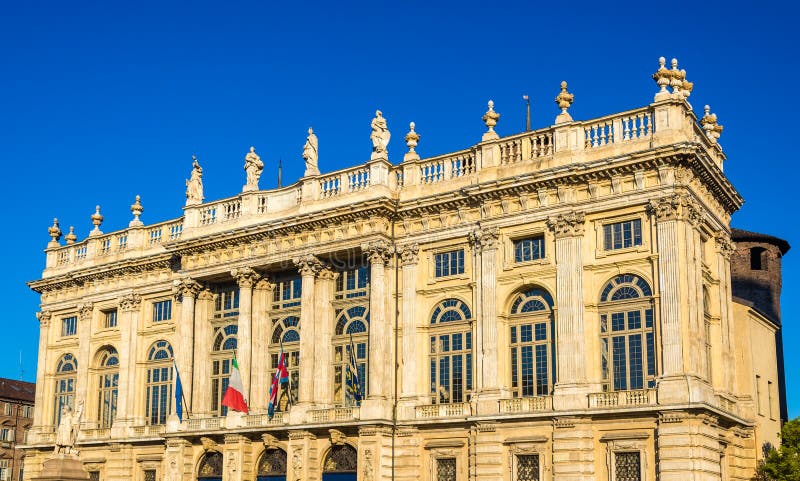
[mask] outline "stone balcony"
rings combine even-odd
[[[635,390],[606,392],[589,394],[589,409],[601,409],[621,407],[644,406],[654,406],[657,404],[656,389],[649,389],[647,390]]]

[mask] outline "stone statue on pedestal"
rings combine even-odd
[[[186,205],[195,205],[203,203],[203,188],[202,177],[203,169],[199,164],[196,156],[192,156],[193,162],[193,168],[190,179],[186,180]]]
[[[77,440],[83,409],[83,402],[79,403],[77,411],[73,413],[72,409],[67,405],[63,406],[59,425],[57,429],[54,450],[54,454],[78,455],[78,451],[74,447]]]
[[[309,126],[307,140],[303,147],[303,156],[306,165],[305,176],[314,175],[319,175],[320,172],[318,166],[318,137],[313,133],[313,129]]]
[[[381,111],[377,109],[375,118],[372,120],[371,124],[372,132],[370,138],[373,144],[373,152],[371,156],[371,159],[383,158],[388,160],[388,155],[387,148],[391,135],[387,125],[387,121],[382,115]]]
[[[243,188],[243,191],[253,191],[258,190],[258,184],[261,173],[264,167],[264,164],[256,153],[255,148],[251,146],[250,148],[250,152],[246,155],[244,169],[246,173],[246,184]]]

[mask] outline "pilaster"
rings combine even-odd
[[[420,369],[417,365],[417,359],[422,353],[418,348],[422,341],[418,334],[415,314],[416,300],[416,289],[419,253],[419,248],[417,244],[410,244],[398,248],[398,255],[402,271],[402,367],[400,371],[401,385],[401,398],[399,402],[399,418],[414,418],[414,407],[419,401],[422,394],[420,384]]]
[[[188,440],[181,438],[168,438],[166,441],[166,447],[164,461],[164,474],[163,479],[171,481],[189,481],[194,479],[194,460],[192,454],[192,445]]]
[[[728,235],[724,233],[716,235],[717,268],[720,281],[719,289],[720,307],[720,321],[723,344],[723,382],[724,390],[733,394],[735,390],[735,384],[736,374],[734,328],[733,309],[730,262],[735,246]]]
[[[502,438],[501,434],[497,432],[497,423],[485,422],[474,425],[470,429],[470,457],[472,458],[470,479],[492,481],[503,481],[503,451]]]
[[[666,411],[659,414],[656,440],[658,456],[657,474],[660,481],[683,481],[687,480],[710,481],[721,481],[720,453],[721,449],[716,421],[713,417],[704,414],[692,415],[683,411]]]
[[[270,385],[270,373],[271,361],[268,350],[272,326],[270,312],[272,297],[275,284],[263,277],[254,287],[253,296],[253,319],[252,323],[253,331],[252,369],[251,374],[252,386],[261,387]],[[249,399],[251,409],[256,413],[266,412],[269,400],[266,394],[257,393]]]
[[[333,403],[332,381],[333,375],[333,353],[332,340],[334,325],[334,312],[331,302],[336,275],[330,268],[323,268],[318,272],[315,287],[315,363],[314,374],[318,381],[314,384],[315,391],[314,400],[320,408],[331,407]]]
[[[184,393],[192,393],[187,400],[191,403],[192,414],[205,414],[210,412],[211,404],[211,397],[209,373],[210,369],[210,354],[213,338],[211,319],[213,315],[214,301],[214,293],[208,289],[203,289],[197,295],[197,299],[194,311],[194,338],[195,342],[194,349],[193,367],[195,383],[190,392],[184,384]]]
[[[386,426],[372,426],[368,425],[359,427],[358,450],[358,461],[359,479],[363,481],[390,481],[392,477],[392,431],[390,427]]]
[[[90,336],[94,310],[91,301],[78,306],[78,326],[77,331],[79,340],[78,355],[78,365],[76,383],[75,410],[81,409],[81,405],[84,407],[83,412],[86,413],[85,406],[89,385],[88,370],[91,363]]]
[[[226,434],[224,438],[223,459],[224,466],[223,471],[223,481],[240,481],[251,480],[255,478],[255,461],[253,458],[250,439],[244,436],[237,434]]]
[[[118,350],[120,362],[119,371],[119,379],[117,407],[117,415],[112,427],[116,434],[122,437],[126,434],[126,427],[134,424],[133,416],[134,412],[136,365],[138,351],[137,347],[138,335],[139,313],[141,306],[141,296],[135,292],[121,297],[118,306],[118,325],[120,330],[121,340]]]
[[[294,260],[302,279],[301,311],[300,316],[300,384],[298,388],[298,404],[291,409],[290,414],[293,423],[304,423],[306,412],[313,402],[316,378],[315,371],[315,330],[316,313],[314,312],[315,306],[315,274],[322,269],[323,265],[315,256],[309,254]]]
[[[558,418],[554,420],[552,449],[553,481],[595,481],[595,456],[594,437],[590,418]]]
[[[193,411],[194,375],[192,353],[194,348],[195,318],[195,299],[201,289],[201,284],[189,278],[184,278],[175,282],[174,289],[175,298],[180,300],[181,305],[180,316],[176,323],[175,330],[175,340],[174,355],[179,374],[181,378],[183,391],[190,394],[188,400],[190,411]]]
[[[388,244],[381,240],[362,245],[362,250],[367,256],[370,263],[370,322],[369,331],[370,351],[381,355],[369,355],[369,389],[366,400],[362,405],[362,418],[369,419],[390,418],[390,405],[388,401],[393,376],[392,363],[392,333],[391,318],[388,314],[386,298],[387,290],[387,281],[385,277],[385,267],[391,255]]]
[[[252,361],[252,311],[253,287],[260,277],[251,267],[242,267],[231,270],[231,274],[237,282],[239,289],[239,307],[237,339],[237,362],[241,376],[245,384],[245,393],[248,400],[252,398],[250,390],[252,385],[251,379]]]
[[[40,330],[38,348],[35,402],[36,409],[34,409],[33,432],[40,432],[43,425],[44,412],[49,412],[45,407],[45,392],[52,392],[51,388],[45,384],[45,373],[49,363],[47,346],[49,337],[49,331],[51,323],[52,315],[49,311],[41,311],[36,314],[38,320],[40,324]]]
[[[553,404],[556,409],[581,409],[587,406],[587,394],[593,390],[600,390],[589,385],[586,373],[586,338],[583,315],[584,311],[582,243],[584,233],[585,213],[572,211],[548,219],[547,223],[555,238],[556,278],[556,296],[558,300],[558,318],[556,323],[557,355],[557,379],[554,389]]]
[[[287,452],[287,479],[296,480],[320,480],[319,455],[315,445],[316,437],[311,432],[300,430],[289,431],[289,440]]]

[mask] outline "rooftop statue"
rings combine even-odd
[[[259,179],[264,167],[264,164],[256,153],[255,148],[251,146],[248,154],[246,155],[244,169],[246,173],[246,184],[243,188],[243,192],[258,190],[258,185]]]
[[[318,166],[318,137],[313,133],[313,129],[309,126],[307,140],[303,147],[303,153],[302,155],[305,161],[306,168],[304,176],[315,175],[319,175],[320,173]]]
[[[190,179],[186,180],[186,205],[195,205],[203,203],[203,193],[202,174],[203,170],[199,163],[195,155],[192,156],[193,162],[193,168]]]
[[[373,144],[373,152],[371,156],[371,159],[383,158],[388,160],[388,155],[387,148],[391,135],[388,129],[387,122],[383,116],[381,111],[377,109],[376,115],[371,124],[372,132],[370,137]]]

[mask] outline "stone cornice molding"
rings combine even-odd
[[[40,328],[45,328],[49,326],[52,317],[52,313],[49,311],[42,311],[36,313],[37,318],[40,323]]]
[[[165,255],[161,254],[143,259],[133,259],[94,266],[89,268],[72,271],[64,274],[43,279],[28,282],[28,286],[37,293],[50,292],[69,287],[81,286],[90,281],[115,277],[125,277],[133,274],[137,274],[160,269],[169,269],[172,265],[172,255]]]
[[[202,289],[202,285],[193,279],[187,277],[174,281],[173,289],[173,293],[176,298],[181,298],[187,297],[196,298]]]
[[[289,440],[300,440],[307,439],[311,440],[316,439],[316,436],[312,433],[308,431],[302,430],[291,430],[288,434]],[[298,448],[303,449],[298,446]]]
[[[124,296],[119,299],[119,307],[121,311],[126,312],[131,312],[139,310],[142,301],[141,296],[137,293],[131,293]]]
[[[306,254],[306,255],[293,259],[293,262],[298,269],[298,271],[302,276],[306,276],[310,275],[313,276],[323,268],[323,264],[318,258],[311,254]]]
[[[389,244],[383,240],[377,240],[371,242],[362,244],[361,247],[362,251],[366,254],[370,264],[381,263],[385,265],[388,263],[391,257],[391,250]]]
[[[235,279],[237,283],[240,288],[252,288],[256,283],[260,277],[260,276],[256,271],[249,267],[239,267],[231,270],[231,276]]]
[[[479,227],[469,233],[468,238],[470,244],[475,251],[482,252],[485,250],[493,250],[498,248],[499,229],[495,227],[487,228]]]
[[[93,304],[91,301],[78,305],[79,317],[81,321],[90,320],[92,316],[93,312]]]
[[[552,230],[554,237],[558,238],[569,237],[581,237],[584,233],[585,213],[577,211],[573,211],[548,218],[547,223],[548,228]]]
[[[419,259],[419,247],[417,243],[411,243],[413,244],[408,244],[397,247],[397,252],[400,258],[400,262],[401,266],[405,266],[417,264]]]

